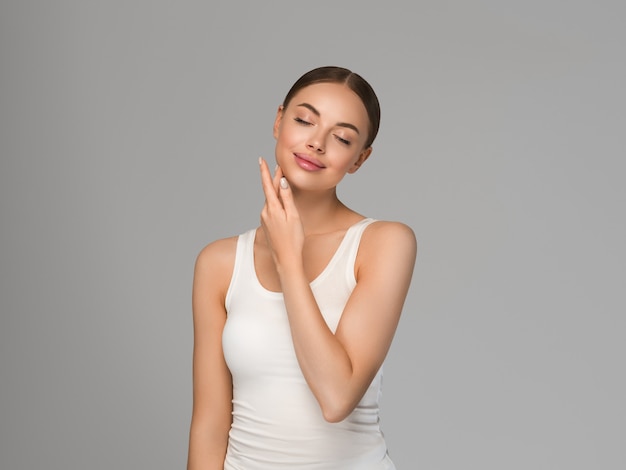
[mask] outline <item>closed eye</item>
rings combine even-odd
[[[296,117],[295,116],[294,121],[300,124],[308,126],[312,124],[311,123],[302,119],[298,117]]]
[[[339,135],[335,135],[336,139],[341,143],[345,145],[350,145],[351,143],[350,141],[338,136]]]

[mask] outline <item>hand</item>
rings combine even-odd
[[[280,274],[282,267],[289,263],[302,263],[302,251],[304,243],[304,230],[296,207],[293,199],[293,195],[287,181],[283,176],[282,169],[278,166],[272,180],[268,164],[263,158],[259,158],[261,181],[265,197],[265,204],[261,212],[261,225],[263,229],[276,266]]]

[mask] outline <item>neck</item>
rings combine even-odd
[[[295,190],[293,191],[294,201],[299,213],[300,219],[303,225],[305,236],[333,231],[337,229],[337,218],[349,210],[338,198],[334,189],[330,191],[322,193],[316,193],[302,192]]]

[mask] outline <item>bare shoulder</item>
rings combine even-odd
[[[405,271],[412,272],[417,254],[417,241],[413,229],[404,223],[392,221],[376,221],[368,226],[363,233],[358,253],[355,267],[357,272],[366,270],[381,270],[386,267]]]
[[[234,236],[213,241],[204,247],[199,253],[196,260],[196,266],[201,269],[214,269],[234,263],[234,259],[236,251],[238,237]]]
[[[403,223],[394,221],[377,221],[368,225],[363,234],[361,243],[363,251],[367,251],[374,250],[378,252],[401,251],[408,255],[412,253],[414,257],[417,251],[417,242],[415,234],[412,228]]]
[[[224,296],[229,284],[234,267],[238,236],[215,240],[204,247],[197,256],[195,266],[195,276],[196,281],[209,287],[219,290]]]

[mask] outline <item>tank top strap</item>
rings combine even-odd
[[[254,243],[256,232],[256,228],[247,231],[238,236],[233,271],[225,299],[225,306],[228,312],[233,294],[237,289],[239,282],[248,282],[255,273],[250,269],[254,269]]]
[[[346,240],[345,241],[346,250],[344,255],[346,264],[348,279],[353,286],[357,283],[354,277],[354,268],[359,248],[362,235],[367,227],[377,220],[370,218],[365,218],[354,225],[349,229],[345,236]]]

